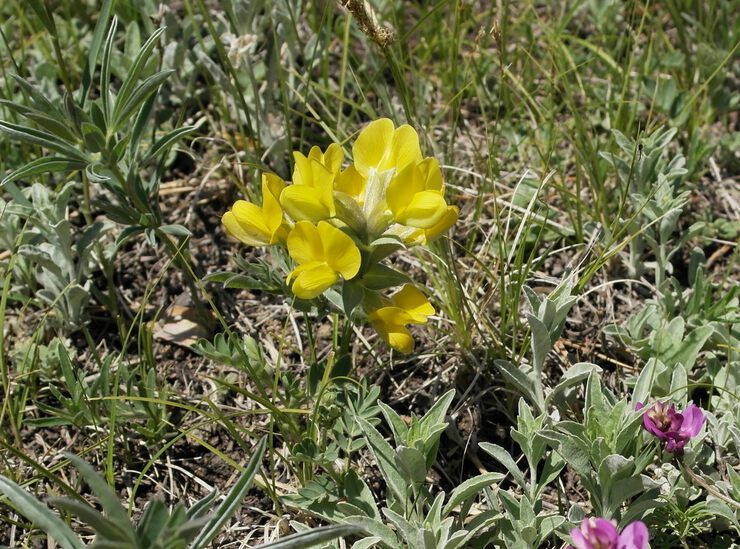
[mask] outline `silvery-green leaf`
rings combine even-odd
[[[603,459],[599,466],[598,473],[601,484],[607,491],[612,483],[619,482],[632,474],[634,470],[634,460],[617,454],[612,454]]]
[[[404,518],[404,517],[388,508],[383,508],[382,512],[395,528],[410,549],[415,549],[420,547],[417,538],[420,529],[418,524],[413,524]]]
[[[409,430],[402,417],[389,406],[380,400],[378,400],[377,404],[390,427],[397,445],[408,445],[409,443],[408,434]]]
[[[425,455],[417,449],[405,446],[401,446],[396,449],[394,462],[398,471],[402,473],[408,479],[414,484],[419,485],[425,481],[427,471]]]
[[[563,375],[561,379],[554,389],[546,396],[546,404],[549,404],[558,398],[568,389],[577,385],[587,379],[592,371],[599,374],[603,371],[599,366],[589,363],[577,363],[569,368]]]
[[[319,544],[341,537],[353,535],[364,530],[361,526],[353,524],[336,525],[324,526],[297,533],[283,538],[277,541],[261,545],[259,546],[264,549],[301,549],[315,547]]]
[[[0,491],[10,500],[20,513],[41,528],[48,534],[64,549],[81,549],[85,547],[81,540],[74,533],[56,514],[14,482],[4,476],[0,475]]]
[[[357,422],[362,430],[375,457],[378,465],[393,496],[400,502],[406,502],[408,485],[401,473],[397,470],[395,462],[395,452],[375,428],[364,418],[358,417]]]
[[[522,489],[526,489],[527,485],[523,472],[519,468],[511,456],[505,449],[498,445],[485,442],[481,442],[479,445],[481,449],[490,455],[502,464],[512,476],[517,483]]]
[[[389,549],[399,547],[399,539],[392,529],[381,522],[364,516],[351,516],[343,519],[343,523],[357,526],[363,531],[371,536],[379,538],[384,545]]]
[[[488,487],[506,478],[501,473],[489,472],[474,477],[463,482],[452,491],[448,500],[443,509],[442,514],[446,516],[459,505],[468,499],[473,497],[483,490],[484,487]]]
[[[533,380],[519,368],[507,361],[503,360],[494,360],[493,364],[504,376],[519,392],[530,400],[530,402],[537,403],[538,399]]]

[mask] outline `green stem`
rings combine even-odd
[[[303,313],[306,328],[308,343],[310,350],[310,359],[313,364],[317,361],[316,347],[310,320],[307,313]]]
[[[681,468],[692,481],[694,483],[705,490],[710,494],[730,506],[736,509],[740,509],[740,503],[728,497],[719,491],[714,487],[708,484],[705,480],[695,473],[681,461],[680,464]]]
[[[55,25],[54,26],[54,32],[51,34],[53,47],[60,71],[60,76],[69,97],[72,99],[74,90],[73,90],[70,76],[62,54],[62,51]],[[47,1],[45,4],[46,9],[48,12],[49,18],[53,21],[53,17],[52,10],[50,9]]]
[[[4,348],[5,316],[6,306],[12,278],[16,255],[12,254],[8,264],[2,290],[2,295],[0,298],[0,377],[2,381],[3,391],[3,399],[2,408],[0,411],[0,424],[1,426],[7,412],[11,430],[17,446],[21,447],[21,440],[18,428],[15,422],[16,415],[12,410],[8,413],[8,409],[12,401],[11,396],[11,386],[8,365],[6,361]]]

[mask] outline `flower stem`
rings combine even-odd
[[[728,505],[736,509],[740,509],[740,503],[728,497],[720,492],[708,483],[700,476],[695,473],[681,461],[680,464],[681,468],[692,481],[698,486],[705,489],[709,494],[719,499]]]

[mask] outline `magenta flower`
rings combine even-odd
[[[643,415],[643,422],[644,428],[664,442],[666,451],[678,454],[682,453],[687,442],[699,434],[705,420],[705,415],[701,409],[692,403],[682,412],[677,412],[674,405],[667,402],[654,402]],[[644,404],[638,402],[636,407],[637,411],[643,408]]]
[[[575,528],[571,532],[572,545],[567,549],[649,549],[649,532],[644,523],[640,521],[633,522],[626,526],[622,532],[618,533],[616,522],[601,518],[592,517],[583,520],[579,528]]]

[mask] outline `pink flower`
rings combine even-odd
[[[592,517],[583,520],[579,528],[575,528],[571,532],[572,545],[568,549],[647,549],[649,536],[648,529],[642,521],[631,522],[620,534],[617,530],[616,522],[601,518]]]
[[[645,429],[664,442],[666,451],[673,453],[681,454],[688,441],[698,435],[703,425],[705,418],[703,411],[691,402],[682,413],[676,411],[675,406],[666,402],[654,402],[643,415],[643,424]],[[644,403],[637,403],[636,410],[644,408]]]

